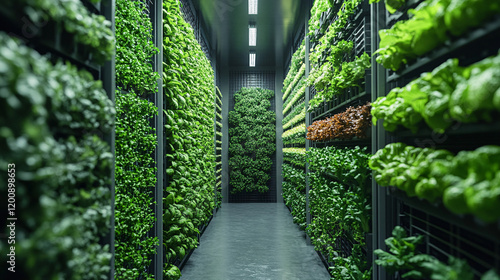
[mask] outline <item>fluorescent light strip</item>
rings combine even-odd
[[[257,14],[258,8],[258,0],[248,0],[249,6],[249,14]]]
[[[250,27],[249,30],[249,46],[256,46],[257,28],[255,27]]]
[[[252,53],[252,51],[249,55],[249,66],[251,67],[255,67],[256,59],[256,53]]]

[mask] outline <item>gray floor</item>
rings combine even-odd
[[[306,245],[305,234],[294,224],[287,208],[281,203],[233,203],[223,205],[211,222],[201,239],[200,244],[183,268],[181,280],[326,280],[331,278],[311,245]]]

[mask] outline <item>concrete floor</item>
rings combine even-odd
[[[331,278],[311,245],[306,245],[305,234],[292,222],[292,218],[284,204],[280,203],[233,203],[223,205],[211,222],[202,237],[199,246],[193,253],[183,269],[181,280],[326,280]]]

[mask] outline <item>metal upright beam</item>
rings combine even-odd
[[[154,192],[154,201],[155,199],[154,209],[155,221],[153,231],[158,240],[158,245],[153,260],[153,273],[156,280],[163,280],[163,274],[164,260],[163,243],[163,194],[165,174],[164,162],[165,158],[165,145],[163,109],[164,109],[162,74],[163,70],[163,0],[154,0],[150,13],[153,27],[153,38],[155,46],[159,49],[159,53],[153,57],[153,68],[155,72],[159,73],[158,86],[158,91],[155,97],[155,105],[158,109],[158,114],[154,120],[157,137],[157,145],[155,153],[155,158],[157,170],[157,180]]]
[[[387,198],[386,189],[378,186],[374,179],[372,179],[372,225],[373,237],[372,235],[373,248],[378,248],[385,249],[385,239],[389,236],[392,223],[391,219],[392,215],[391,207]],[[379,30],[385,28],[385,8],[383,3],[372,4],[370,9],[371,15],[371,53],[374,53],[378,48],[380,39],[378,33]],[[372,67],[372,75],[371,79],[372,93],[372,101],[376,100],[379,96],[384,96],[386,91],[386,69],[377,63],[374,56],[371,61]],[[386,140],[386,133],[379,119],[378,125],[372,129],[372,152],[374,153],[385,146]],[[372,259],[373,275],[373,279],[380,280],[384,280],[389,279],[385,270],[374,263],[376,258],[374,255]]]
[[[111,182],[110,181],[111,204],[110,233],[106,238],[109,242],[111,256],[110,265],[109,279],[114,279],[115,263],[115,248],[114,244],[115,238],[115,181],[115,174],[114,170],[115,164],[115,130],[114,128],[104,136],[104,140],[110,145],[113,160],[112,161],[112,166],[110,174]],[[115,104],[115,91],[116,87],[115,74],[115,57],[113,56],[111,60],[107,61],[101,69],[100,77],[103,83],[103,87],[107,93],[111,101]],[[105,18],[111,22],[111,29],[114,36],[115,32],[115,0],[102,1],[102,13],[105,17]]]
[[[305,31],[305,78],[309,77],[310,69],[309,53],[310,47],[310,42],[308,34],[309,32],[308,23],[310,16],[310,10],[312,6],[312,0],[307,0],[307,3],[305,11],[306,12],[304,25]],[[309,196],[310,186],[308,177],[309,171],[309,164],[306,162],[305,170],[306,174],[306,223],[308,226],[311,222],[310,203]],[[305,123],[307,128],[311,123],[311,118],[310,113],[307,113],[308,106],[310,97],[310,87],[306,87],[305,92],[305,104],[306,112]],[[307,139],[305,146],[307,152],[310,148],[310,144]],[[311,245],[311,240],[309,235],[307,235],[306,240],[308,245]]]

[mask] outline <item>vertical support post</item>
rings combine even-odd
[[[276,124],[276,190],[276,203],[285,203],[282,194],[282,185],[283,179],[282,175],[283,151],[282,152],[283,146],[282,136],[283,130],[282,122],[283,118],[283,102],[282,98],[283,94],[282,91],[284,76],[284,67],[283,58],[282,54],[276,56],[275,79],[275,102]]]
[[[216,86],[217,76],[216,65],[215,52],[209,52],[212,54],[210,55],[211,61],[211,65],[214,72],[214,138],[213,136],[214,142],[214,153],[216,156],[217,152],[217,133],[216,135],[217,130],[217,126],[216,122],[217,118],[217,106],[216,108],[217,100],[217,84]],[[217,179],[214,182],[213,190],[214,208],[212,212],[212,216],[216,214],[216,209],[215,205],[217,205]],[[216,164],[214,168],[214,170],[216,178],[217,178],[217,157],[215,159]]]
[[[157,145],[155,153],[155,158],[157,170],[157,181],[155,187],[154,196],[155,204],[154,209],[155,221],[153,231],[158,240],[158,245],[153,260],[153,268],[155,280],[163,280],[163,268],[164,264],[163,259],[164,254],[163,251],[163,195],[165,172],[164,164],[165,154],[164,144],[165,146],[163,111],[164,107],[163,94],[163,83],[162,79],[163,67],[163,0],[154,0],[151,13],[153,28],[153,38],[155,46],[159,49],[159,53],[153,58],[153,67],[155,72],[159,73],[158,86],[158,91],[155,98],[155,105],[158,109],[158,114],[154,120],[157,137]]]
[[[373,248],[378,248],[385,249],[385,239],[390,231],[390,226],[394,223],[390,221],[392,216],[390,212],[390,201],[387,200],[386,190],[378,186],[372,177],[372,225],[373,233],[372,238]],[[378,33],[379,30],[385,28],[385,8],[381,2],[376,4],[372,4],[370,9],[371,15],[371,53],[374,53],[378,48],[380,39]],[[371,66],[372,75],[371,79],[372,93],[372,101],[376,100],[379,96],[384,96],[386,91],[386,70],[381,65],[377,63],[374,55],[371,60],[372,68]],[[385,146],[386,140],[386,133],[383,128],[382,123],[379,121],[378,125],[372,129],[372,152],[374,153]],[[375,263],[376,256],[372,256],[373,279],[384,280],[389,279],[387,272]]]
[[[310,16],[310,10],[312,6],[312,1],[308,0],[305,11],[306,12],[304,25],[305,31],[305,78],[309,77],[310,69],[309,53],[310,49],[310,40],[308,35],[309,31],[308,23]],[[305,170],[306,174],[306,223],[308,226],[311,222],[310,203],[309,197],[310,187],[308,176],[309,172],[309,164],[306,162]],[[310,96],[310,87],[306,87],[305,92],[305,104],[306,112],[305,123],[307,128],[311,123],[311,118],[310,113],[307,113]],[[306,147],[306,152],[310,149],[310,142],[306,139],[305,149]],[[311,239],[309,235],[307,235],[306,240],[307,244],[311,246]]]
[[[115,182],[114,177],[115,169],[114,171],[115,163],[115,130],[113,126],[112,131],[104,136],[104,140],[109,144],[112,154],[112,166],[110,174],[111,182],[110,181],[111,204],[110,231],[109,235],[104,238],[110,241],[109,242],[111,256],[110,265],[109,279],[114,279],[115,263],[115,248],[114,244],[115,238]],[[115,72],[115,57],[113,56],[111,60],[107,61],[101,69],[100,77],[103,83],[103,87],[107,93],[111,101],[115,104],[115,91],[116,87]],[[114,36],[115,32],[115,0],[102,1],[102,13],[105,17],[105,18],[111,22],[111,30]]]
[[[229,151],[228,116],[230,99],[229,84],[229,71],[227,68],[227,63],[223,63],[223,67],[219,77],[220,81],[220,88],[222,95],[222,110],[221,114],[223,119],[222,125],[223,123],[222,134],[223,134],[222,141],[222,150],[221,154],[222,166],[222,193],[223,197],[222,203],[229,203],[229,176],[230,178],[228,161],[229,155]],[[224,96],[224,92],[226,93]]]

